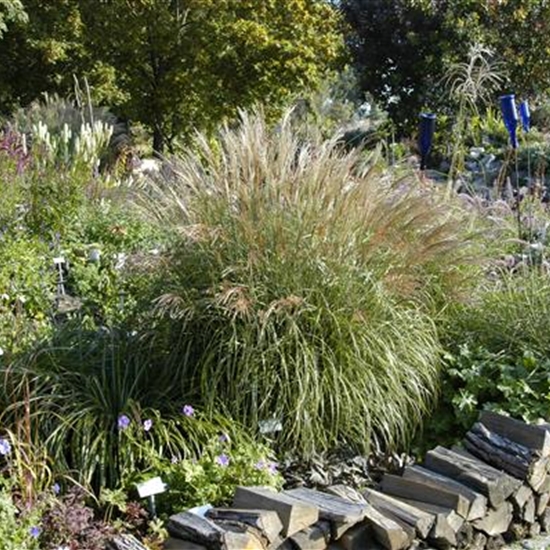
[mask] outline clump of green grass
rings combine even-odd
[[[463,290],[469,251],[465,219],[457,207],[434,190],[421,186],[413,176],[398,177],[388,172],[372,157],[363,162],[359,152],[344,153],[335,142],[303,142],[286,118],[276,129],[269,129],[261,115],[243,115],[239,128],[223,130],[217,142],[199,135],[196,149],[175,162],[172,180],[152,185],[143,191],[149,210],[164,224],[173,224],[181,239],[167,264],[163,292],[156,305],[158,315],[166,321],[165,354],[179,365],[179,384],[211,413],[221,411],[255,429],[263,419],[280,418],[284,427],[279,442],[284,446],[307,454],[345,443],[366,451],[372,442],[393,446],[407,441],[436,396],[441,350],[433,317],[445,302],[444,295]]]
[[[526,349],[547,357],[550,352],[550,346],[547,336],[550,326],[550,280],[546,271],[537,267],[531,268],[526,267],[515,273],[503,273],[497,278],[486,283],[483,290],[473,302],[466,307],[460,308],[455,315],[447,337],[452,342],[456,342],[460,334],[460,342],[481,346],[495,353],[510,352],[521,356]]]
[[[144,334],[135,334],[126,328],[87,330],[70,324],[36,347],[34,351],[5,366],[0,363],[2,411],[0,422],[3,427],[24,427],[29,440],[48,453],[54,475],[69,476],[98,490],[102,487],[116,487],[126,477],[151,467],[151,458],[195,458],[200,455],[205,444],[222,433],[229,434],[237,444],[244,439],[249,442],[238,425],[220,415],[206,417],[187,400],[173,380],[180,377],[178,366],[170,363],[158,364],[150,359],[155,354],[150,339]]]

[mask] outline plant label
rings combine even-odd
[[[138,493],[140,498],[144,498],[156,495],[162,493],[166,491],[166,486],[160,477],[155,477],[136,485]]]
[[[260,433],[265,434],[273,433],[282,431],[283,427],[282,428],[282,423],[279,419],[275,418],[271,418],[269,419],[263,420],[259,422],[259,427]]]

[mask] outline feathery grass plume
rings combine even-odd
[[[442,79],[442,83],[447,92],[450,101],[457,104],[458,110],[453,128],[452,153],[448,184],[449,192],[455,185],[457,178],[464,169],[465,149],[465,144],[468,137],[472,132],[471,125],[471,118],[479,113],[481,107],[487,107],[493,99],[493,95],[505,79],[502,63],[494,60],[494,52],[483,44],[475,43],[470,46],[467,61],[452,64]]]
[[[466,221],[455,205],[434,190],[423,187],[411,175],[397,179],[371,157],[364,162],[359,152],[343,152],[335,141],[307,142],[297,136],[287,117],[274,130],[267,126],[261,113],[243,114],[239,128],[225,128],[216,142],[199,135],[196,149],[174,163],[171,181],[153,183],[143,190],[142,199],[161,224],[171,224],[179,230],[180,243],[167,266],[163,294],[157,301],[157,313],[166,320],[166,354],[179,364],[182,388],[192,388],[208,412],[222,411],[252,427],[268,417],[282,418],[284,428],[280,440],[283,445],[307,453],[346,443],[365,451],[373,440],[388,446],[406,442],[436,395],[440,347],[432,315],[439,311],[445,293],[463,288],[467,254]]]
[[[35,133],[34,127],[44,126],[52,136],[64,138],[66,142],[70,142],[70,150],[74,155],[75,143],[76,139],[88,128],[96,130],[110,130],[103,144],[97,141],[99,137],[103,140],[103,136],[96,136],[95,141],[102,147],[97,148],[103,160],[110,156],[120,153],[122,149],[129,146],[130,140],[127,126],[123,123],[105,107],[97,107],[92,105],[88,87],[86,82],[87,98],[84,100],[77,81],[75,89],[76,99],[72,100],[54,95],[45,94],[42,100],[33,102],[25,108],[17,110],[10,119],[9,124],[17,133],[30,135]],[[82,141],[89,141],[88,137]]]

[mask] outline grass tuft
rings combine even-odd
[[[434,190],[421,185],[413,175],[397,176],[386,171],[375,155],[365,160],[359,152],[343,152],[336,142],[304,142],[286,117],[275,130],[267,126],[261,114],[244,114],[238,129],[225,128],[216,142],[199,135],[196,149],[175,162],[170,180],[149,185],[141,194],[150,214],[178,229],[180,240],[166,268],[164,291],[156,305],[159,316],[166,321],[166,352],[182,374],[179,383],[194,395],[211,414],[220,411],[255,429],[262,420],[275,417],[283,422],[280,444],[306,454],[344,444],[366,451],[372,442],[392,446],[406,443],[436,395],[441,349],[433,316],[439,312],[446,293],[455,295],[464,289],[470,252],[465,219],[461,210]]]
[[[155,354],[146,335],[135,335],[124,329],[104,329],[95,331],[66,327],[49,340],[38,346],[31,356],[23,356],[1,370],[3,403],[1,421],[4,426],[23,425],[30,441],[43,444],[51,460],[51,469],[57,475],[68,476],[97,490],[101,487],[116,487],[123,479],[139,470],[150,468],[150,455],[167,458],[192,458],[200,456],[204,442],[226,432],[236,443],[242,439],[242,430],[232,422],[219,416],[207,418],[198,410],[190,417],[182,412],[187,403],[180,388],[172,382],[181,376],[176,366],[166,362],[161,366],[150,359]],[[128,418],[128,427],[119,425],[120,416]],[[153,426],[149,431],[145,429],[144,420],[149,420]]]

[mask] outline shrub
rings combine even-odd
[[[112,326],[122,322],[129,323],[131,318],[135,324],[131,330],[137,330],[139,316],[149,310],[154,288],[160,277],[159,268],[162,264],[161,254],[169,239],[167,233],[144,221],[123,201],[116,200],[102,201],[82,209],[78,220],[69,227],[63,240],[58,243],[59,253],[67,260],[66,290],[69,295],[77,297],[81,303],[80,318],[86,326]],[[99,258],[93,262],[94,255]]]
[[[86,186],[78,173],[71,173],[67,167],[55,168],[46,163],[48,167],[35,173],[33,167],[27,167],[18,175],[15,160],[0,151],[0,190],[5,191],[6,201],[0,204],[0,350],[4,364],[14,355],[29,348],[33,342],[49,335],[61,317],[77,316],[88,326],[111,324],[138,314],[140,309],[149,308],[147,292],[152,266],[159,263],[159,254],[167,235],[139,219],[125,202],[122,190],[108,200],[89,201],[86,197]],[[64,284],[62,290],[59,285],[59,266],[54,263],[55,258],[64,258],[62,269]],[[99,251],[99,261],[90,261],[93,248]],[[71,200],[67,180],[76,194]],[[29,190],[35,181],[40,181],[34,191]]]
[[[546,132],[550,129],[550,103],[547,96],[542,96],[538,98],[537,103],[532,110],[532,121],[533,125],[540,129],[541,131]]]
[[[10,357],[26,348],[34,341],[49,334],[51,328],[48,318],[48,313],[51,308],[55,287],[55,272],[53,268],[53,261],[48,261],[49,251],[47,245],[38,238],[30,236],[21,231],[14,234],[6,233],[0,240],[0,347],[1,351],[0,365]]]
[[[508,351],[491,351],[480,345],[461,344],[453,354],[447,353],[447,366],[443,372],[441,399],[438,407],[427,423],[422,448],[442,444],[452,445],[459,440],[478,418],[480,410],[488,409],[507,414],[528,422],[535,422],[550,415],[550,363],[547,357],[527,350],[522,353],[512,353]]]
[[[113,128],[98,121],[91,125],[85,122],[75,134],[65,125],[59,133],[53,133],[42,121],[34,125],[29,133],[24,134],[9,128],[0,138],[0,190],[5,192],[6,202],[0,209],[0,226],[2,230],[23,224],[36,234],[47,238],[64,231],[77,216],[79,210],[91,196],[98,196],[108,183],[105,178],[100,178],[98,172],[99,160],[109,141]]]
[[[533,422],[550,414],[550,361],[550,347],[546,335],[550,327],[550,280],[545,270],[530,264],[526,255],[522,265],[515,267],[512,260],[510,270],[494,270],[489,277],[482,279],[470,302],[449,312],[449,324],[441,330],[446,353],[446,365],[442,375],[442,394],[437,408],[426,424],[424,440],[422,446],[445,442],[451,443],[460,438],[476,419],[481,410],[488,409],[504,412],[529,422]]]
[[[77,550],[104,550],[109,539],[114,533],[114,529],[102,521],[97,519],[94,510],[86,504],[86,493],[80,488],[73,487],[64,495],[54,500],[44,513],[41,520],[41,533],[40,538],[41,548],[48,550],[57,550],[65,544],[70,544],[69,548]]]
[[[447,299],[463,290],[469,249],[465,221],[455,205],[443,199],[435,190],[419,186],[413,177],[399,179],[374,163],[362,164],[358,152],[343,153],[334,142],[307,143],[297,137],[286,118],[274,131],[268,128],[260,115],[244,115],[239,129],[225,129],[215,144],[199,136],[197,153],[190,153],[175,164],[171,181],[145,189],[144,198],[163,224],[171,223],[182,235],[165,272],[164,293],[157,303],[158,314],[166,321],[166,351],[183,376],[177,381],[199,398],[208,412],[221,410],[255,430],[259,421],[274,417],[283,421],[280,443],[306,453],[344,443],[366,450],[373,439],[389,445],[405,442],[435,397],[441,350],[432,316]]]

